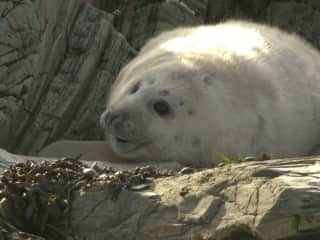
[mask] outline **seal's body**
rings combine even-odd
[[[187,164],[199,166],[209,166],[219,161],[222,155],[234,158],[250,155],[256,155],[262,152],[272,153],[274,157],[302,156],[310,154],[315,147],[319,138],[320,114],[320,56],[316,49],[297,36],[286,33],[278,29],[263,25],[240,21],[231,21],[212,26],[204,26],[188,28],[181,28],[161,34],[147,43],[138,55],[122,70],[112,88],[106,110],[100,118],[106,129],[107,135],[115,153],[125,158],[135,160],[174,160]]]

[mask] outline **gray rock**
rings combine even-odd
[[[102,133],[98,125],[98,117],[102,108],[110,86],[114,80],[119,70],[135,53],[120,33],[113,28],[113,19],[112,15],[97,9],[83,1],[66,0],[68,1],[19,1],[0,21],[0,40],[2,44],[0,48],[0,84],[1,88],[0,103],[0,118],[1,126],[5,126],[5,130],[1,132],[0,145],[16,152],[36,152],[52,140],[65,136],[69,138],[102,138]],[[2,9],[10,9],[12,2],[2,3]]]
[[[178,172],[183,175],[186,174],[190,174],[195,172],[195,170],[193,168],[189,167],[185,167],[183,168]]]
[[[180,175],[157,179],[151,182],[148,190],[138,191],[124,190],[114,192],[113,188],[96,185],[74,194],[71,209],[71,226],[75,239],[166,239],[170,240],[201,239],[236,240],[240,238],[253,240],[314,239],[320,239],[320,180],[319,176],[320,168],[320,158],[315,157],[308,158],[268,160],[260,162],[247,162],[209,169],[186,175]],[[4,171],[11,162],[22,162],[26,159],[37,159],[30,156],[15,155],[0,149],[0,172]],[[181,196],[180,189],[187,189],[189,194]],[[98,162],[98,164],[109,164],[106,162]]]

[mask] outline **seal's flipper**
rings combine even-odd
[[[104,141],[80,141],[66,140],[63,140],[52,143],[41,150],[37,155],[42,157],[57,158],[61,158],[65,157],[72,158],[79,158],[80,160],[97,161],[109,161],[107,162],[122,161],[112,151],[110,146],[108,142]]]
[[[116,169],[123,170],[132,169],[138,166],[143,166],[148,165],[153,166],[158,168],[171,169],[179,169],[183,166],[175,162],[152,162],[148,161],[138,162],[131,162],[126,159],[122,159],[114,154],[108,142],[104,141],[82,141],[66,140],[62,140],[53,143],[49,145],[44,148],[38,153],[38,157],[57,159],[58,158],[70,158],[82,160],[86,162],[98,161],[101,165],[106,166],[113,167]]]

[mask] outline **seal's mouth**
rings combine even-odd
[[[126,154],[135,151],[140,148],[149,143],[151,142],[149,140],[143,139],[135,140],[137,139],[131,139],[125,138],[121,136],[110,135],[110,141],[111,145],[115,152],[119,153],[120,154]]]
[[[125,139],[119,137],[115,137],[116,141],[122,144],[126,144],[130,142],[129,141]]]

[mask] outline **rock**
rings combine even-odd
[[[188,198],[183,201],[179,207],[180,207],[179,211],[180,213],[178,217],[181,221],[188,223],[209,223],[214,217],[219,209],[222,202],[220,198],[217,198],[213,196],[208,195],[203,197],[197,202],[195,202],[193,198]],[[190,205],[194,205],[194,207],[190,207]]]
[[[149,185],[147,190],[143,188],[136,191],[124,188],[120,189],[92,187],[86,187],[87,191],[77,192],[73,195],[70,225],[76,238],[99,239],[170,239],[174,240],[185,239],[215,239],[224,240],[249,239],[253,240],[316,239],[320,238],[320,180],[319,176],[320,168],[320,157],[309,157],[308,158],[256,161],[230,164],[185,175],[174,175],[154,179]],[[1,171],[5,170],[10,163],[38,159],[28,156],[15,155],[0,149]],[[188,189],[188,194],[180,195],[181,189]],[[98,162],[99,166],[108,163]]]
[[[186,174],[190,174],[195,172],[195,170],[193,168],[189,167],[185,167],[183,168],[178,172],[183,175]]]
[[[143,235],[152,239],[162,238],[166,238],[173,237],[183,234],[186,230],[186,225],[184,224],[171,224],[163,223],[159,224],[151,223],[150,224],[146,224],[146,225],[142,227],[142,231]]]
[[[90,168],[85,168],[83,171],[85,177],[88,178],[94,178],[92,177],[96,176],[97,173],[94,169]]]
[[[247,156],[243,158],[243,161],[258,161],[259,159],[255,156]]]
[[[130,187],[130,190],[135,191],[140,191],[144,190],[149,189],[150,185],[148,184],[139,184],[141,185],[137,185]]]
[[[99,10],[81,0],[56,1],[52,2],[23,0],[16,3],[0,21],[0,40],[6,48],[1,47],[0,68],[1,77],[0,84],[5,90],[5,94],[0,94],[0,108],[4,109],[6,105],[6,111],[1,110],[0,117],[1,126],[5,126],[8,130],[1,134],[1,142],[3,146],[16,152],[37,152],[48,142],[65,135],[70,137],[77,132],[84,130],[89,134],[100,131],[100,134],[93,134],[97,139],[103,135],[98,125],[98,118],[106,97],[108,89],[122,65],[134,56],[134,51],[119,32],[115,30],[112,25],[113,18],[111,14]],[[2,8],[10,8],[11,1],[2,2]],[[94,107],[87,107],[94,102]]]

